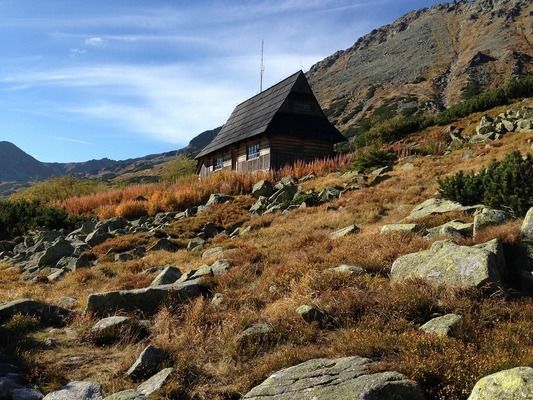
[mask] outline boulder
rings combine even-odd
[[[442,225],[432,228],[426,230],[427,233],[425,237],[428,239],[431,239],[439,237],[445,237],[454,239],[456,238],[461,239],[467,236],[471,236],[473,232],[474,223],[464,223],[461,221],[456,220],[452,220]]]
[[[483,208],[481,211],[475,214],[474,219],[473,233],[474,237],[479,233],[479,230],[489,226],[498,225],[503,223],[509,220],[509,215],[505,211],[488,208]]]
[[[321,309],[317,307],[306,305],[301,305],[296,309],[296,313],[300,315],[304,321],[309,323],[314,322],[323,323],[328,321],[329,317],[327,313]]]
[[[408,279],[425,279],[440,284],[464,288],[475,287],[480,287],[490,283],[500,283],[506,267],[501,243],[495,239],[485,243],[471,247],[458,245],[449,240],[437,241],[427,250],[402,256],[393,263],[391,271],[391,281],[396,282]]]
[[[222,247],[214,247],[207,250],[202,253],[202,259],[205,259],[213,257],[222,257],[224,254]]]
[[[434,318],[422,325],[419,329],[427,333],[434,334],[440,336],[447,336],[454,337],[458,336],[461,332],[463,325],[463,320],[462,316],[455,314],[447,314],[442,316]]]
[[[128,389],[130,390],[125,390],[111,395],[104,398],[104,400],[148,400],[148,397],[132,389]]]
[[[533,368],[529,367],[517,367],[511,369],[500,371],[482,378],[475,385],[472,392],[467,400],[520,400],[533,399]]]
[[[237,336],[236,341],[241,344],[253,342],[259,342],[272,333],[273,329],[271,325],[264,323],[258,323],[251,326],[243,331]]]
[[[152,345],[148,345],[141,353],[135,362],[128,370],[125,374],[133,380],[137,380],[149,377],[155,374],[168,357],[167,353],[163,350]]]
[[[73,312],[64,308],[42,302],[29,299],[19,299],[0,305],[0,324],[10,319],[17,314],[27,315],[38,318],[41,322],[53,325],[64,325],[73,314]]]
[[[150,286],[157,286],[175,283],[182,275],[181,271],[177,268],[172,266],[167,266],[157,275],[152,282]]]
[[[521,234],[522,240],[529,241],[533,242],[533,208],[532,206],[527,212],[522,224],[521,229]]]
[[[268,198],[263,196],[259,196],[257,200],[251,207],[249,211],[254,214],[257,214],[262,212],[267,208],[268,204]]]
[[[273,186],[270,182],[265,180],[261,180],[254,184],[251,194],[253,197],[257,199],[261,197],[261,196],[267,198],[271,196],[274,192],[274,190]]]
[[[208,206],[216,204],[222,204],[227,202],[233,200],[233,197],[228,195],[217,193],[213,193],[215,194],[211,194],[206,204],[206,206]]]
[[[69,242],[64,239],[59,239],[45,250],[44,254],[39,258],[38,264],[40,267],[45,266],[56,266],[59,261],[64,257],[67,257],[73,254],[74,248]]]
[[[165,302],[171,299],[174,301],[184,301],[188,299],[200,296],[206,290],[206,286],[201,284],[199,280],[192,280],[190,281],[139,289],[106,292],[90,294],[87,301],[86,311],[99,315],[108,314],[113,313],[118,310],[133,311],[139,311],[147,313],[154,313]]]
[[[180,246],[179,246],[173,242],[166,238],[160,238],[155,244],[150,247],[147,251],[161,251],[174,252],[178,250],[179,250]]]
[[[521,119],[516,121],[516,130],[520,132],[531,130],[533,125],[532,119]]]
[[[42,400],[102,400],[101,384],[89,381],[73,381],[64,386],[62,389],[48,394]]]
[[[332,268],[328,268],[326,271],[335,273],[344,274],[355,276],[364,274],[365,270],[361,267],[352,265],[342,264],[340,265]]]
[[[431,198],[418,205],[412,210],[410,214],[406,219],[406,221],[410,221],[426,217],[435,214],[439,214],[446,213],[454,211],[465,211],[474,210],[482,206],[463,206],[459,203],[448,200],[435,198]]]
[[[87,235],[85,242],[92,247],[93,247],[104,242],[112,236],[107,232],[107,229],[101,228],[100,228]]]
[[[331,187],[325,187],[318,195],[318,199],[322,202],[327,202],[335,200],[339,198],[341,194],[341,190]]]
[[[396,372],[389,372],[373,373],[371,369],[373,365],[372,361],[366,358],[356,357],[345,357],[334,359],[313,359],[277,372],[272,375],[245,395],[243,399],[254,400],[353,400],[357,399],[380,400],[424,400],[424,393],[417,383]]]
[[[172,372],[174,368],[165,368],[160,371],[141,384],[137,388],[137,392],[146,396],[150,396],[150,395],[159,391]]]
[[[225,274],[231,267],[231,263],[227,260],[218,260],[211,265],[204,265],[199,268],[195,271],[192,271],[192,274],[186,278],[187,280],[192,279],[197,279],[202,278],[208,276],[215,276]]]
[[[379,233],[384,234],[392,232],[400,232],[415,233],[419,231],[421,227],[417,224],[388,224],[383,226],[382,227]]]
[[[285,176],[278,181],[274,187],[277,190],[279,190],[286,186],[293,186],[297,184],[298,183],[298,179],[296,177],[290,176]]]
[[[190,240],[187,245],[187,250],[190,251],[200,251],[204,246],[206,242],[205,240],[199,237],[198,237]]]
[[[201,230],[197,237],[199,237],[206,240],[214,237],[224,230],[224,228],[216,224],[209,222],[204,225]]]
[[[268,198],[268,204],[273,205],[271,204],[278,205],[285,203],[289,203],[294,197],[298,191],[298,186],[294,184],[288,184],[282,186],[274,193]]]
[[[360,227],[359,229],[356,225],[351,225],[344,228],[338,230],[330,234],[330,239],[335,240],[341,238],[350,234],[354,234],[360,231]]]
[[[96,322],[92,327],[90,331],[90,339],[100,345],[113,343],[125,338],[130,339],[134,336],[142,336],[145,332],[145,328],[135,319],[125,316],[109,316],[111,317],[104,318]]]

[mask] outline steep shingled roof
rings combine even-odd
[[[314,127],[311,131],[319,129],[323,132],[320,136],[334,142],[339,142],[345,140],[338,130],[332,126],[324,115],[316,116],[304,116],[286,112],[279,112],[282,106],[298,83],[309,89],[307,94],[314,97],[303,72],[298,72],[236,106],[226,123],[216,137],[198,154],[197,158],[207,155],[233,143],[256,136],[263,133],[269,133],[269,128],[277,128],[284,127],[283,121],[287,121],[288,125],[285,133],[301,135],[305,132],[295,132],[309,129],[310,125]],[[317,137],[316,133],[310,132],[310,136]]]

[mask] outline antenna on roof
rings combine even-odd
[[[260,77],[260,93],[262,92],[263,86],[264,65],[264,40],[262,40],[261,47],[261,58]]]

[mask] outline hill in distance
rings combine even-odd
[[[221,128],[215,128],[201,133],[192,139],[186,147],[175,151],[149,155],[142,157],[117,161],[106,158],[98,160],[91,160],[84,162],[62,163],[45,163],[39,161],[22,150],[12,143],[5,141],[0,142],[0,195],[6,195],[28,185],[32,182],[63,175],[72,175],[85,178],[98,178],[110,180],[125,174],[133,175],[137,174],[137,181],[143,181],[143,172],[170,161],[181,155],[193,157],[213,139]],[[152,179],[147,175],[146,179]]]

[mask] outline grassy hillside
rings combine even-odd
[[[255,181],[265,176],[217,174],[201,182],[191,180],[172,184],[142,185],[64,200],[56,203],[72,213],[103,213],[107,216],[117,215],[120,206],[142,195],[147,199],[145,213],[152,214],[160,210],[177,210],[205,201],[211,192],[236,194],[233,202],[212,206],[196,216],[173,222],[167,231],[175,241],[184,244],[208,221],[226,227],[241,223],[252,230],[245,236],[233,239],[224,234],[217,235],[209,245],[222,247],[234,266],[226,275],[214,277],[212,292],[224,295],[221,305],[214,305],[207,296],[179,305],[168,304],[150,319],[149,337],[138,343],[127,337],[111,347],[99,347],[84,339],[97,318],[83,313],[66,329],[31,331],[14,352],[4,352],[32,367],[33,380],[47,391],[77,378],[100,381],[109,393],[133,386],[123,374],[148,342],[169,350],[176,372],[157,398],[212,399],[236,399],[275,371],[311,358],[356,355],[378,359],[380,370],[396,370],[421,383],[430,400],[465,400],[480,376],[519,365],[533,365],[532,299],[503,292],[488,294],[480,289],[462,290],[438,287],[419,281],[391,285],[388,275],[393,261],[401,255],[429,248],[433,241],[408,233],[379,234],[382,225],[403,220],[414,206],[436,194],[439,179],[461,171],[476,171],[518,149],[522,154],[532,151],[533,131],[505,135],[501,140],[480,144],[468,144],[450,152],[444,151],[446,139],[441,127],[432,127],[382,148],[401,157],[387,179],[378,184],[343,194],[341,198],[320,206],[254,217],[247,211],[254,200],[247,194]],[[0,278],[0,303],[27,296],[60,304],[66,296],[76,299],[74,308],[82,310],[91,292],[147,287],[155,275],[150,268],[171,264],[186,272],[214,259],[203,259],[201,253],[184,250],[150,252],[141,259],[116,263],[107,254],[110,248],[125,250],[154,243],[156,238],[137,235],[118,236],[90,250],[100,263],[89,269],[79,269],[55,283],[21,282],[18,270],[2,264]],[[304,189],[320,190],[350,182],[350,176],[341,174],[353,163],[353,156],[307,166],[297,165],[279,173],[275,178],[289,174],[303,176],[312,171],[319,177],[303,183]],[[435,314],[460,313],[465,319],[465,331],[457,338],[424,335],[417,327]],[[496,237],[509,245],[519,242],[520,220],[483,230],[475,239],[462,239],[461,244],[481,243]],[[316,305],[332,316],[334,323],[326,326],[305,322],[294,310],[301,304]],[[244,342],[237,340],[244,329],[257,322],[268,323],[274,331],[260,341]],[[454,219],[470,221],[473,216],[457,212],[417,221],[429,228]],[[325,271],[340,264],[360,265],[366,273],[358,276],[344,276]],[[353,223],[359,225],[361,232],[333,241],[328,234]],[[476,113],[455,123],[472,133],[481,115]],[[29,322],[15,321],[5,329],[19,329]],[[55,341],[53,349],[41,345],[46,339]],[[494,116],[503,111],[502,106],[487,113]]]

